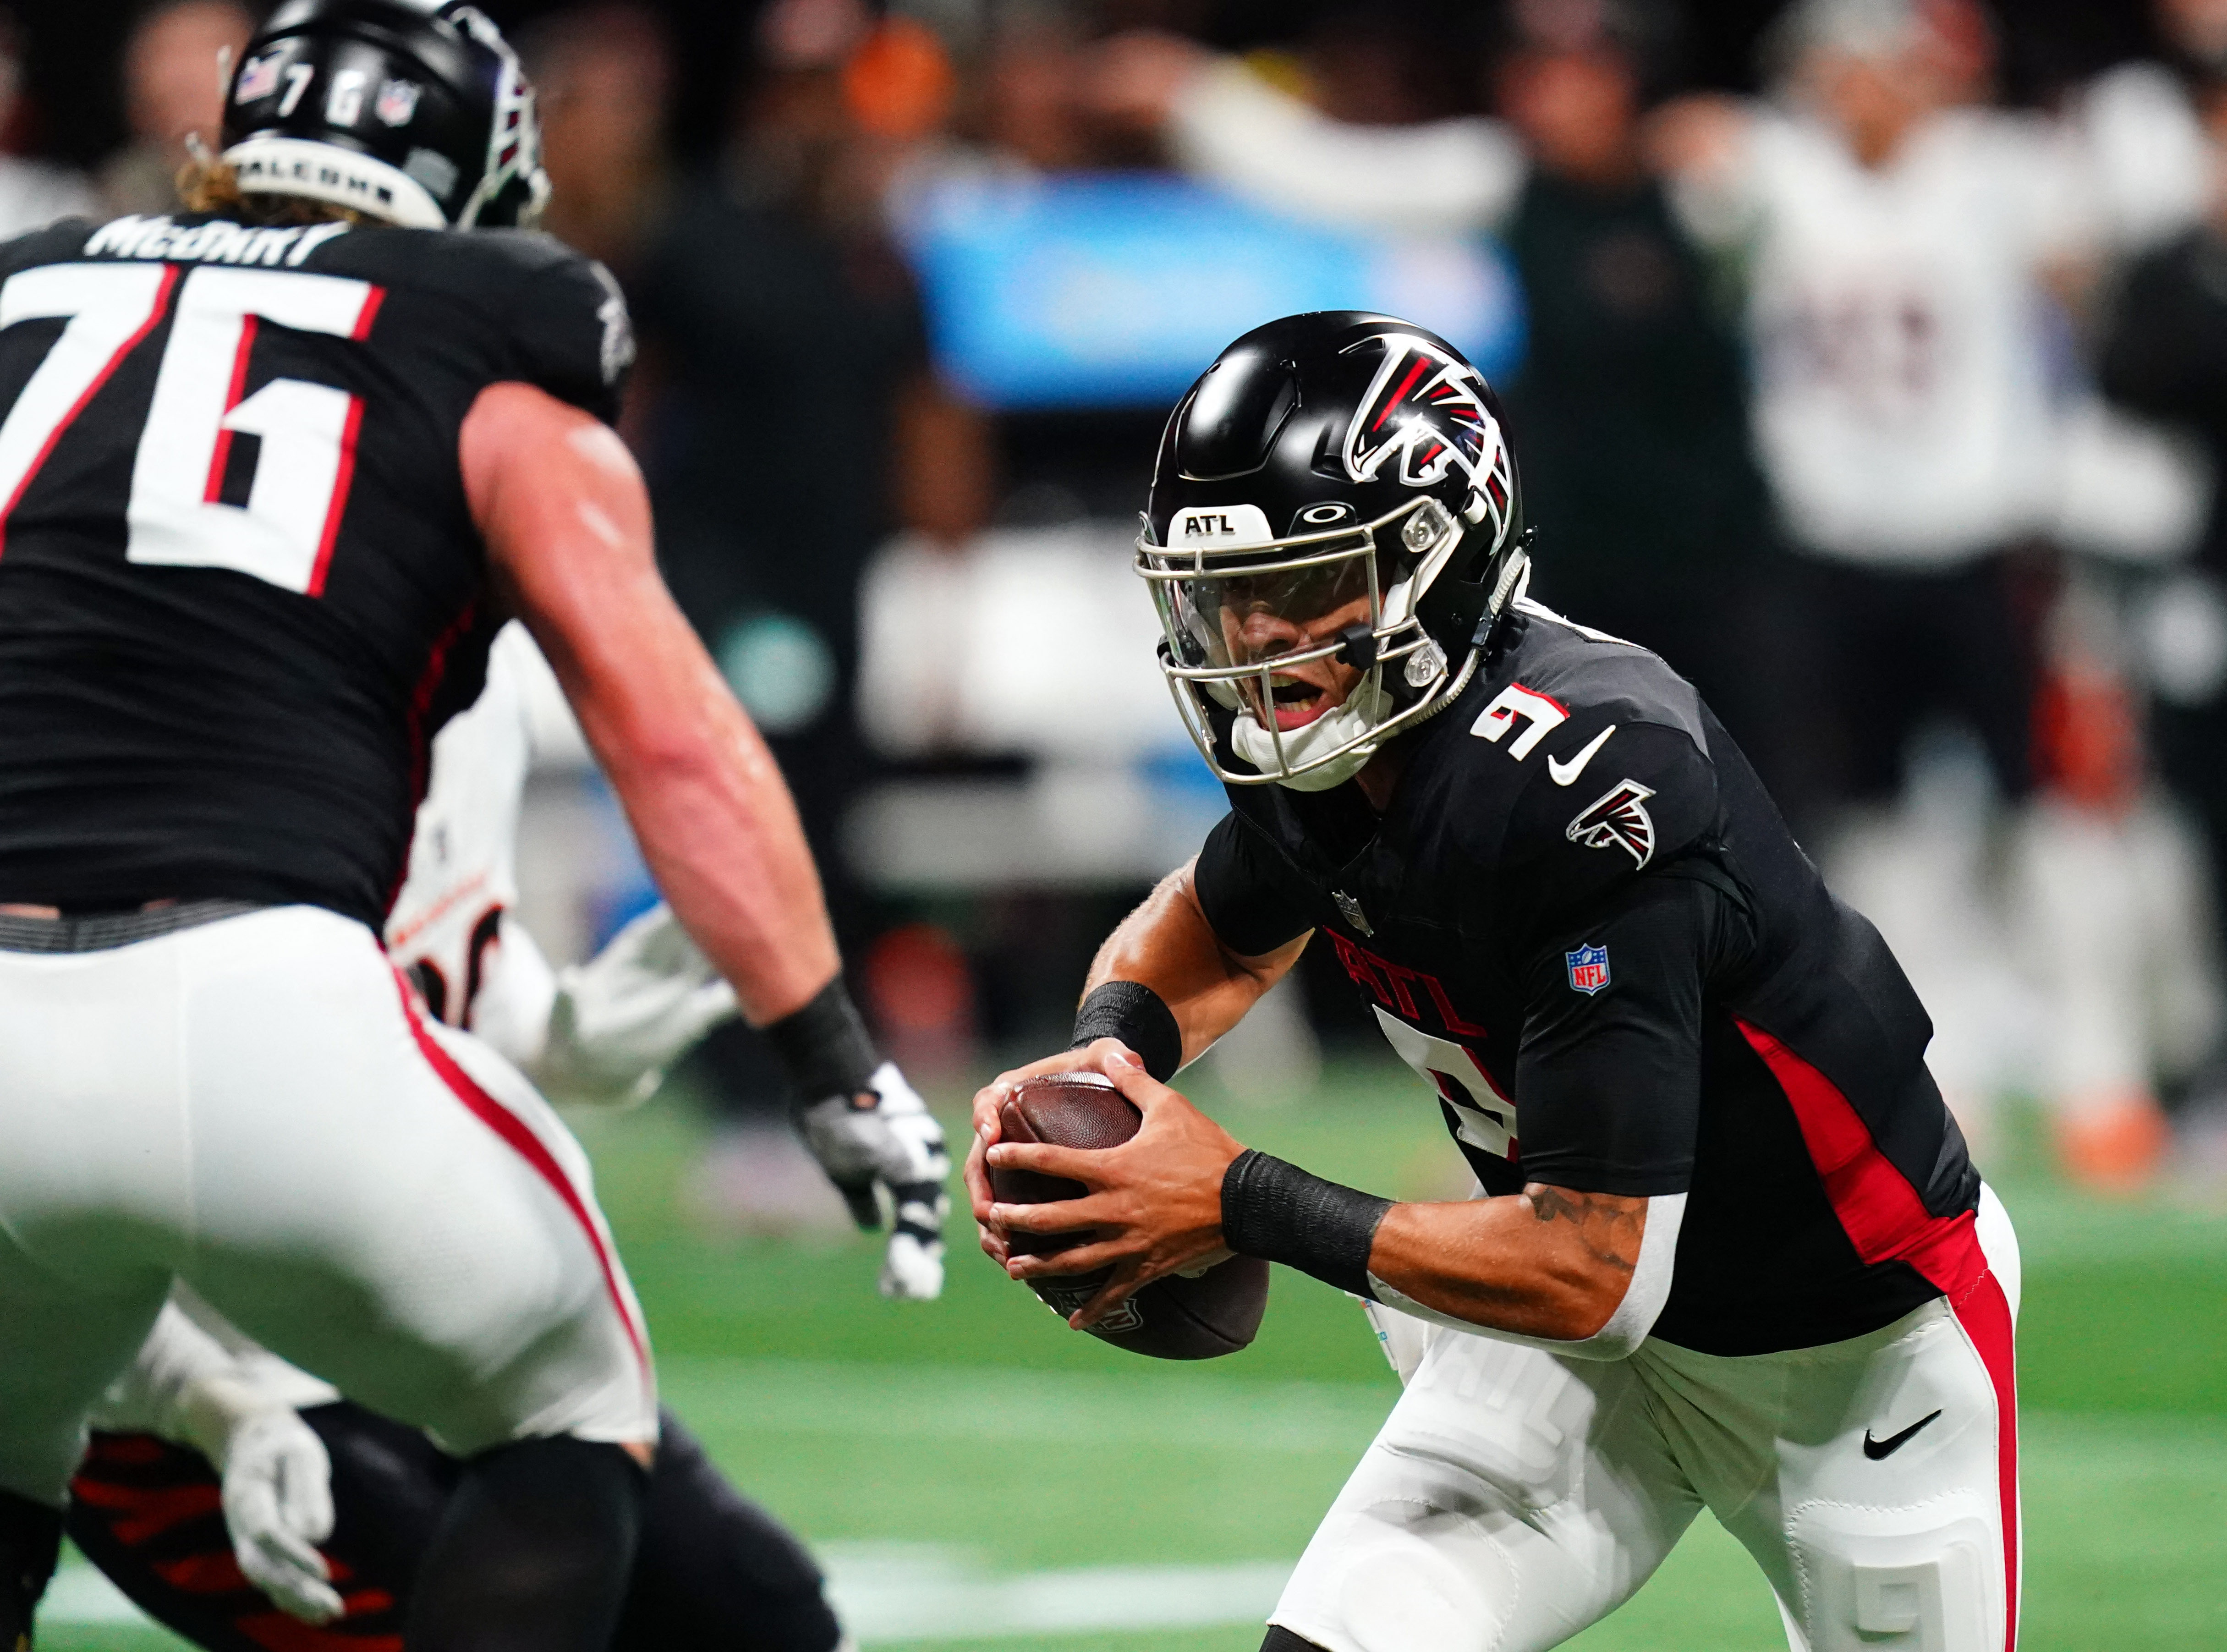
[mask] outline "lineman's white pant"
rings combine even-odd
[[[1631,1597],[1706,1506],[1757,1560],[1776,1592],[1794,1652],[2001,1652],[2015,1644],[2019,1543],[2012,1330],[2019,1280],[2015,1238],[1990,1193],[1977,1228],[1991,1267],[1955,1306],[1939,1298],[1866,1337],[1751,1358],[1703,1355],[1651,1339],[1624,1362],[1583,1361],[1452,1330],[1435,1330],[1413,1381],[1311,1542],[1270,1620],[1330,1652],[1532,1652],[1565,1642]]]
[[[482,1045],[424,1017],[368,928],[318,909],[290,906],[257,911],[110,950],[67,954],[0,951],[0,1487],[55,1505],[63,1500],[88,1406],[136,1354],[176,1276],[252,1337],[371,1407],[430,1429],[448,1450],[465,1456],[514,1438],[559,1433],[617,1444],[655,1439],[655,1387],[640,1312],[596,1204],[584,1154],[526,1080]]]

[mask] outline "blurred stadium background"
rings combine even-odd
[[[489,3],[541,84],[556,231],[610,264],[633,299],[644,348],[626,429],[651,478],[673,585],[777,750],[821,855],[860,1001],[954,1126],[981,1078],[1062,1044],[1083,966],[1110,922],[1193,848],[1220,807],[1153,671],[1151,607],[1126,564],[1155,437],[1173,398],[1228,337],[1280,312],[1337,305],[1393,309],[1452,336],[1509,392],[1548,601],[1658,649],[1704,686],[1841,889],[1886,928],[1937,1015],[1936,1066],[2024,1241],[2029,1648],[2218,1649],[2227,1637],[2227,1081],[2215,890],[2227,858],[2227,543],[2212,478],[2227,427],[2227,6],[2217,0],[768,0]],[[960,1242],[943,1304],[903,1308],[871,1295],[872,1257],[787,1136],[773,1071],[741,1030],[718,1035],[641,1113],[578,1119],[654,1328],[669,1395],[742,1482],[817,1545],[863,1645],[1240,1650],[1395,1388],[1352,1305],[1285,1273],[1256,1348],[1208,1369],[1146,1368],[1061,1329]],[[188,132],[213,137],[215,54],[244,40],[253,13],[226,0],[23,0],[0,24],[0,233],[68,210],[162,211]],[[1459,1191],[1433,1109],[1317,958],[1194,1075],[1241,1137],[1346,1180],[1413,1197]],[[553,957],[580,956],[654,896],[552,689],[520,848],[523,915]],[[1783,1642],[1761,1579],[1706,1518],[1653,1585],[1579,1646],[1761,1652]],[[70,1650],[171,1645],[81,1566],[56,1584],[41,1644]]]

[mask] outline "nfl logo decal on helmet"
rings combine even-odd
[[[1604,946],[1587,944],[1565,954],[1570,985],[1574,990],[1589,997],[1597,993],[1611,983],[1608,954]]]
[[[1594,849],[1621,847],[1632,856],[1636,868],[1643,868],[1651,858],[1656,841],[1655,827],[1643,800],[1656,794],[1653,789],[1626,777],[1573,820],[1565,832],[1568,839]]]

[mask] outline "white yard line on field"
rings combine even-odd
[[[1263,1623],[1291,1571],[1289,1561],[1241,1562],[1219,1565],[1087,1567],[1000,1575],[963,1551],[928,1545],[839,1544],[828,1546],[822,1556],[839,1614],[853,1637],[863,1644],[1054,1634],[1187,1628]]]
[[[1212,1566],[1152,1566],[1081,1568],[1000,1575],[962,1550],[932,1545],[833,1544],[821,1552],[833,1601],[853,1640],[863,1645],[1035,1635],[1208,1627],[1264,1621],[1291,1569],[1288,1562],[1245,1562]],[[80,1562],[60,1572],[40,1608],[42,1623],[107,1624],[144,1622],[137,1608],[95,1569]]]

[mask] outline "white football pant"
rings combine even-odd
[[[617,1444],[655,1439],[655,1387],[640,1311],[594,1200],[585,1155],[530,1085],[483,1046],[425,1017],[366,927],[318,909],[269,908],[110,950],[69,954],[0,951],[0,1487],[53,1505],[63,1501],[89,1406],[137,1353],[175,1276],[252,1337],[374,1409],[429,1429],[449,1451],[467,1456],[514,1438],[561,1434]]]
[[[2020,1284],[2015,1240],[1999,1202],[1984,1191],[1977,1234],[1991,1268],[1955,1307],[1939,1298],[1873,1334],[1834,1344],[1745,1358],[1706,1355],[1651,1339],[1623,1362],[1588,1361],[1435,1328],[1411,1383],[1311,1540],[1270,1619],[1328,1652],[1535,1652],[1570,1639],[1636,1593],[1705,1506],[1748,1549],[1771,1583],[1793,1652],[2006,1652],[2015,1645],[2019,1542],[2012,1329]]]

